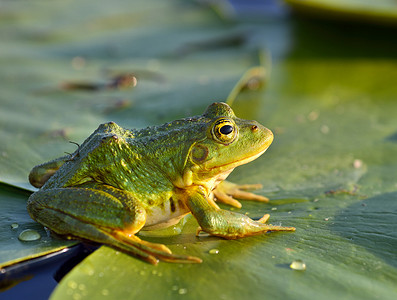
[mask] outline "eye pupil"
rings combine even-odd
[[[226,146],[230,144],[235,140],[238,135],[238,128],[232,119],[231,119],[223,117],[218,119],[214,122],[210,128],[212,137],[213,140],[217,142]]]
[[[233,129],[234,128],[230,125],[225,125],[223,126],[219,129],[220,133],[225,134],[223,135],[228,135],[228,134],[232,133]]]

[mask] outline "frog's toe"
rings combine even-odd
[[[270,216],[270,214],[265,214],[262,218],[258,220],[258,222],[264,224],[269,220]]]
[[[117,231],[112,234],[122,244],[117,246],[128,252],[131,252],[139,256],[143,259],[153,264],[157,264],[159,260],[168,262],[181,263],[200,263],[203,261],[201,259],[196,257],[172,254],[170,249],[164,245],[144,241],[133,235],[125,235],[122,231]],[[129,246],[135,247],[132,252]],[[134,250],[138,248],[138,251]]]
[[[237,208],[241,208],[242,206],[240,202],[222,191],[215,189],[214,191],[214,195],[218,201],[223,203]]]
[[[133,235],[129,237],[132,238],[134,238],[136,241],[142,245],[149,247],[147,248],[155,249],[159,251],[171,254],[172,252],[168,247],[163,244],[154,243],[148,242],[144,240],[140,239],[137,237]]]
[[[268,198],[263,196],[259,195],[249,192],[242,190],[238,189],[232,191],[231,194],[234,197],[245,200],[250,200],[262,202],[268,202],[269,200]]]
[[[217,187],[213,192],[218,201],[239,208],[243,205],[234,198],[245,200],[249,200],[263,202],[267,202],[270,200],[266,197],[249,192],[247,190],[259,189],[263,186],[260,184],[249,184],[239,185],[231,182],[225,181],[220,183]]]
[[[262,227],[265,232],[270,231],[294,231],[297,229],[294,227],[287,227],[279,226],[268,224],[266,224],[270,217],[270,214],[265,214],[263,217],[256,221],[253,221],[258,224],[259,227]]]

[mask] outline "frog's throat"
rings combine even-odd
[[[231,163],[213,167],[207,168],[203,165],[197,168],[193,167],[184,171],[183,176],[177,178],[173,183],[176,187],[181,188],[185,188],[194,185],[201,185],[206,187],[209,191],[216,187],[217,184],[226,179],[231,172],[237,167],[244,164],[248,163],[254,160],[264,153],[268,148],[268,146],[261,151],[253,155],[240,160],[234,161]]]

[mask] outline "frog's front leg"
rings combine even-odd
[[[215,197],[218,201],[232,206],[238,208],[242,207],[241,203],[234,198],[245,200],[250,200],[262,202],[267,202],[270,200],[266,197],[249,192],[246,190],[253,190],[261,188],[263,186],[260,184],[250,184],[240,185],[227,181],[223,181],[215,188],[213,192]]]
[[[68,188],[57,188],[40,190],[31,195],[28,201],[28,211],[32,218],[60,235],[66,235],[109,245],[145,260],[153,264],[157,264],[158,260],[173,262],[193,263],[202,262],[198,257],[174,255],[165,245],[152,243],[141,240],[134,235],[144,226],[146,219],[146,213],[140,202],[135,200],[130,193],[109,186],[93,183],[86,183],[78,187]]]
[[[261,234],[270,231],[295,231],[295,227],[288,227],[276,226],[265,224],[270,215],[265,215],[261,220],[255,221],[244,215],[221,209],[210,204],[208,197],[203,187],[197,187],[196,189],[190,192],[187,201],[189,208],[201,227],[201,230],[213,235],[222,237],[228,239],[232,239]]]

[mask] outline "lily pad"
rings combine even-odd
[[[32,191],[36,190],[26,181],[32,166],[74,151],[77,143],[81,143],[99,124],[113,120],[126,127],[143,127],[202,112],[206,105],[218,99],[225,99],[232,86],[256,57],[256,51],[250,51],[242,55],[237,50],[229,51],[230,45],[217,44],[220,52],[197,53],[192,47],[188,52],[185,46],[194,43],[212,48],[210,41],[219,36],[228,38],[231,32],[227,29],[217,27],[221,22],[208,11],[204,11],[188,5],[153,3],[149,5],[144,1],[111,7],[103,6],[92,12],[90,7],[81,7],[81,16],[73,22],[63,11],[76,11],[75,3],[49,5],[45,8],[49,15],[43,16],[43,8],[35,3],[23,4],[10,2],[2,8],[2,20],[9,20],[8,26],[2,27],[2,36],[9,37],[0,58],[1,71],[0,75],[2,91],[0,117],[0,182]],[[21,225],[13,234],[27,228],[31,228],[40,232],[41,240],[30,242],[28,251],[11,251],[18,248],[20,241],[7,235],[2,236],[2,245],[1,267],[56,251],[74,243],[69,241],[52,241],[42,226],[32,221],[26,211],[27,193],[22,201],[14,202],[7,193],[2,199],[5,208],[10,207],[1,217],[0,223],[7,234],[13,221]],[[148,21],[160,9],[173,11],[177,9],[183,11],[186,16],[184,29],[177,29],[172,15],[166,14],[156,20],[156,26],[148,26]],[[128,73],[137,78],[137,86],[126,88],[103,88],[109,82]],[[111,29],[115,24],[123,44],[117,52],[110,51],[114,44],[108,39],[115,34]],[[95,43],[82,39],[83,33],[97,32],[102,25],[108,28],[108,33],[95,36]],[[213,60],[219,65],[228,65],[230,61],[240,61],[226,68],[213,69]],[[48,26],[57,14],[59,18],[56,26]],[[183,47],[184,51],[183,59],[177,57]],[[136,25],[137,18],[141,20],[140,26]],[[75,32],[78,25],[81,36]],[[153,53],[148,53],[145,49],[153,49]],[[27,43],[31,46],[26,48],[23,43]],[[163,43],[164,35],[169,36]],[[155,48],[151,43],[159,43]],[[197,92],[192,94],[194,88]]]
[[[371,91],[377,102],[361,100],[363,93],[368,92],[366,84],[353,92],[349,84],[357,75],[355,68],[366,68],[369,75],[380,66],[371,63],[326,65],[317,62],[288,62],[274,69],[277,77],[288,78],[287,74],[305,73],[309,81],[304,88],[289,86],[293,92],[284,90],[285,82],[271,83],[265,93],[256,93],[262,100],[255,105],[250,103],[251,110],[245,109],[243,114],[266,119],[276,131],[276,140],[263,159],[239,168],[231,177],[240,182],[259,181],[265,185],[264,193],[274,199],[267,205],[245,202],[242,209],[252,217],[260,217],[264,211],[271,213],[271,222],[296,226],[297,232],[273,234],[233,241],[193,236],[196,224],[192,218],[181,234],[172,238],[152,238],[151,241],[166,243],[175,252],[203,257],[203,265],[178,265],[161,264],[157,267],[150,266],[107,247],[103,247],[85,260],[65,278],[55,291],[52,299],[66,299],[71,296],[93,298],[106,296],[115,298],[144,296],[150,298],[161,293],[166,300],[182,295],[199,300],[215,294],[218,298],[236,299],[247,297],[260,300],[264,295],[282,299],[317,299],[321,295],[329,300],[342,296],[347,299],[370,299],[375,295],[385,299],[393,299],[397,291],[394,283],[397,278],[396,260],[393,254],[397,239],[394,228],[397,220],[396,192],[387,193],[395,190],[396,175],[395,144],[385,140],[388,131],[377,122],[393,122],[392,114],[397,108],[395,103]],[[317,72],[324,72],[332,78],[320,90]],[[306,265],[306,271],[291,270],[290,264],[296,260],[302,260]],[[236,101],[236,108],[250,102],[243,93]],[[264,104],[275,107],[267,118]],[[369,123],[366,116],[369,110],[373,121]],[[79,283],[84,283],[84,289],[78,290]],[[329,93],[330,87],[335,88],[338,92]],[[322,66],[321,69],[313,68],[314,64]],[[383,109],[376,109],[381,104]]]
[[[61,11],[75,11],[75,3],[47,6],[48,16],[43,19],[43,8],[32,3],[20,7],[17,3],[8,3],[2,12],[3,18],[13,20],[12,26],[3,28],[3,36],[9,37],[0,59],[2,89],[0,119],[1,132],[0,159],[0,181],[27,189],[33,190],[27,183],[27,175],[33,166],[74,150],[75,146],[67,141],[81,142],[101,123],[114,120],[126,127],[143,127],[164,122],[175,118],[202,112],[202,103],[209,104],[214,101],[224,99],[237,80],[256,58],[256,52],[252,51],[242,54],[235,50],[229,51],[230,46],[217,45],[221,50],[202,54],[191,51],[178,59],[180,49],[190,43],[210,40],[229,35],[231,31],[218,26],[220,22],[209,13],[202,13],[193,6],[180,6],[175,3],[164,5],[159,2],[148,4],[142,1],[121,6],[111,5],[112,9],[102,5],[98,10],[88,11],[82,6],[81,18],[74,22]],[[129,89],[104,90],[70,89],[71,85],[101,86],[105,82],[111,81],[112,74],[132,74],[137,77],[137,86]],[[116,33],[101,34],[88,43],[82,37],[108,24],[110,30],[113,23],[118,24],[121,14],[123,19]],[[185,16],[183,29],[177,29],[172,14],[163,14],[168,10],[181,10]],[[57,26],[45,26],[58,14]],[[26,49],[23,43],[35,40],[31,49]],[[148,26],[148,20],[153,18],[157,20],[156,26]],[[13,18],[14,14],[27,16],[23,21]],[[111,39],[116,39],[123,42],[115,46]],[[156,15],[162,8],[161,19]],[[219,68],[212,68],[214,60]],[[190,59],[182,59],[190,53]],[[139,27],[136,20],[141,20]],[[236,61],[230,66],[229,61]],[[192,93],[193,88],[199,92]]]
[[[26,209],[26,199],[30,193],[24,192],[1,184],[0,189],[0,200],[2,211],[0,218],[0,224],[1,228],[0,235],[0,268],[17,263],[21,261],[35,258],[61,250],[76,243],[76,241],[69,241],[61,239],[53,239],[47,231],[39,224],[30,219]]]
[[[114,298],[177,298],[202,299],[207,297],[233,299],[249,298],[304,299],[394,299],[397,293],[396,245],[396,146],[393,137],[397,129],[395,96],[397,71],[393,42],[387,32],[373,30],[354,34],[354,39],[344,36],[345,31],[338,27],[278,19],[260,23],[229,23],[219,19],[212,11],[190,2],[120,1],[99,5],[93,1],[51,2],[44,7],[36,3],[8,2],[2,5],[1,32],[6,40],[0,56],[1,109],[0,114],[0,181],[22,188],[32,190],[26,180],[32,166],[75,150],[75,146],[68,141],[80,143],[101,123],[113,120],[125,127],[143,127],[201,113],[209,103],[226,99],[241,76],[253,66],[269,71],[270,63],[258,64],[258,54],[266,45],[266,52],[273,57],[270,78],[266,72],[265,90],[241,89],[232,106],[238,116],[257,120],[274,131],[276,140],[262,157],[232,173],[229,179],[239,183],[261,183],[265,187],[257,193],[271,197],[268,205],[244,201],[242,211],[254,219],[270,212],[270,223],[297,227],[296,233],[274,233],[232,241],[195,235],[197,224],[194,218],[187,219],[185,225],[173,231],[153,232],[142,239],[166,244],[174,253],[194,255],[203,258],[203,264],[189,265],[160,263],[156,268],[104,245],[85,259],[62,280],[51,299]],[[0,225],[4,228],[0,242],[1,261],[3,265],[29,258],[43,251],[59,249],[47,236],[47,231],[31,220],[24,209],[29,193],[0,186],[2,212]],[[14,248],[21,243],[16,236],[24,229],[36,229],[42,237],[40,242],[33,241],[29,250]],[[103,88],[119,74],[133,74],[137,79],[137,85],[128,89]],[[306,266],[306,270],[292,270],[289,264],[300,259]],[[10,227],[14,222],[19,224],[18,234]]]

